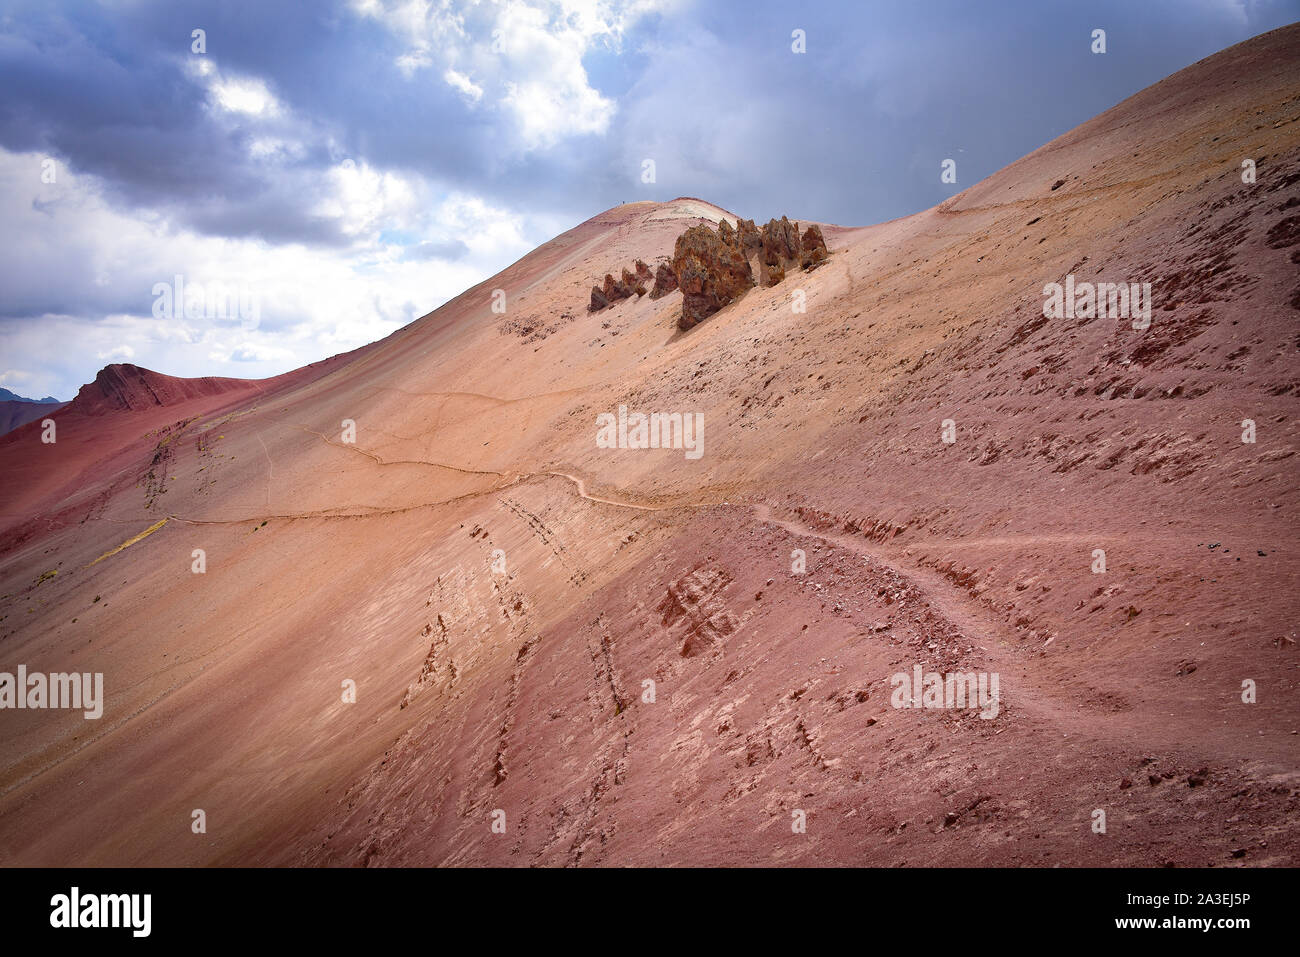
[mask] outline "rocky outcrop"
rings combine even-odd
[[[603,294],[609,304],[631,297],[633,293],[632,285],[628,283],[626,278],[615,279],[611,274],[605,274],[603,286]],[[623,276],[628,277],[627,269],[623,269]]]
[[[754,285],[753,271],[736,241],[738,233],[723,220],[718,233],[704,225],[692,226],[678,237],[675,246],[672,267],[683,295],[682,311],[678,321],[679,328],[687,330],[728,304]]]
[[[800,239],[800,225],[783,216],[778,220],[769,220],[758,235],[759,247],[761,251],[758,262],[758,281],[764,286],[774,286],[783,279],[790,269],[809,269],[826,259],[826,243],[818,226],[810,226]]]
[[[627,289],[630,294],[635,294],[638,298],[646,294],[647,288],[643,280],[640,276],[639,272],[635,274],[624,268],[621,274],[621,287]]]
[[[676,275],[671,267],[666,264],[661,264],[656,271],[653,288],[650,293],[650,299],[656,300],[678,289],[678,283]]]
[[[761,240],[764,263],[769,266],[786,266],[799,260],[801,249],[797,223],[791,223],[784,215],[780,221],[770,220],[762,229]]]
[[[735,227],[725,219],[720,222],[716,232],[703,225],[692,227],[678,237],[672,261],[672,271],[683,294],[683,309],[678,323],[681,330],[690,329],[756,284],[772,286],[782,281],[789,270],[814,268],[827,260],[828,251],[819,226],[810,226],[801,237],[798,224],[783,216],[780,220],[772,219],[760,230],[752,220],[737,219]],[[659,296],[660,274],[652,298]]]
[[[602,286],[593,286],[587,312],[597,312],[625,299],[635,296],[639,298],[646,295],[650,290],[650,285],[656,278],[646,263],[641,260],[636,260],[633,272],[624,266],[621,270],[620,277],[616,280],[612,274],[606,274]]]
[[[757,256],[761,252],[762,246],[761,234],[753,220],[737,219],[737,230],[740,248],[747,259]]]
[[[690,329],[757,284],[770,287],[782,281],[790,269],[813,269],[827,260],[828,251],[819,226],[812,225],[800,235],[799,224],[784,217],[773,219],[760,229],[752,220],[737,218],[734,224],[723,218],[715,230],[704,224],[690,227],[677,238],[671,262],[659,265],[654,274],[643,260],[635,260],[634,271],[623,267],[619,280],[607,273],[602,287],[593,287],[588,312],[596,312],[632,296],[647,295],[654,301],[680,288],[683,294],[683,307],[677,323],[682,330]]]
[[[826,261],[829,253],[819,227],[815,225],[810,225],[801,238],[801,265],[805,270],[809,270]]]

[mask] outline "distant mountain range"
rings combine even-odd
[[[29,422],[40,418],[45,414],[64,404],[61,400],[50,397],[35,399],[20,396],[7,389],[0,388],[0,435],[5,434]]]
[[[39,399],[34,399],[20,396],[5,388],[0,388],[0,401],[14,401],[26,403],[41,404],[61,404],[62,400],[47,396],[47,397]]]

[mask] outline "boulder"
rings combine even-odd
[[[588,308],[588,312],[596,312],[609,306],[609,301],[605,296],[601,287],[597,286],[592,286],[590,302]]]

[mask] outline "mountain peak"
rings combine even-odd
[[[190,379],[170,376],[127,363],[116,363],[105,366],[98,372],[94,381],[82,386],[70,406],[71,410],[90,415],[96,415],[116,411],[141,411],[156,407],[176,404],[198,397],[215,395],[248,387],[254,384],[251,380],[215,377],[206,377]]]

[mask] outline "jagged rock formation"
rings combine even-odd
[[[770,220],[762,229],[761,240],[764,262],[767,266],[776,266],[798,261],[801,249],[797,223],[791,223],[784,215],[780,221]]]
[[[679,328],[687,330],[725,306],[754,285],[753,271],[736,241],[736,233],[724,219],[717,232],[704,225],[691,226],[676,240],[672,267],[683,295],[682,311],[678,321]]]
[[[826,261],[828,252],[823,236],[819,227],[815,225],[810,225],[801,238],[801,266],[807,271]]]
[[[760,231],[752,220],[738,219],[734,227],[725,219],[720,222],[716,233],[703,225],[690,228],[678,238],[671,267],[683,292],[683,310],[678,324],[683,330],[691,328],[754,285],[772,286],[782,281],[788,270],[796,268],[812,269],[826,260],[828,253],[820,228],[813,225],[800,237],[799,224],[784,216],[779,220],[770,220]]]
[[[650,293],[650,299],[656,300],[678,289],[678,283],[676,275],[670,266],[666,264],[661,264],[656,271],[653,288]]]
[[[611,274],[606,274],[603,289],[605,296],[611,303],[623,299],[630,298],[633,293],[633,286],[630,275],[627,270],[623,268],[621,277],[616,280]]]
[[[648,265],[638,258],[634,265],[635,273],[623,266],[619,279],[615,279],[612,274],[606,274],[602,286],[593,286],[587,312],[596,312],[608,307],[621,300],[635,296],[639,298],[647,294],[650,282],[655,279]]]
[[[635,274],[624,268],[621,274],[621,286],[629,291],[629,295],[634,294],[639,298],[645,295],[647,290],[639,271]]]
[[[607,273],[603,287],[593,287],[588,312],[596,312],[633,295],[640,297],[648,294],[654,301],[680,288],[683,293],[683,309],[678,321],[679,329],[688,330],[756,284],[770,287],[782,281],[790,268],[812,269],[826,261],[828,252],[820,227],[811,224],[801,237],[798,224],[783,216],[780,220],[772,219],[760,230],[752,220],[737,218],[735,226],[725,219],[720,220],[716,232],[703,224],[691,227],[677,238],[671,263],[661,264],[653,275],[644,260],[635,260],[635,273],[623,267],[620,280]]]

